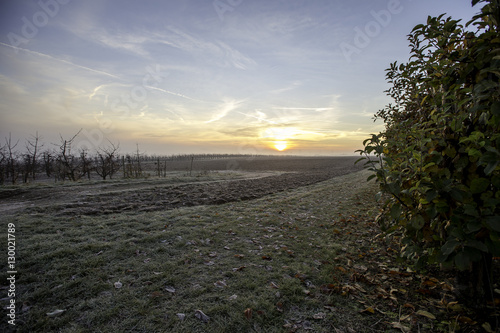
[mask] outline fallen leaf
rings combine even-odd
[[[310,322],[308,321],[304,321],[302,324],[303,329],[306,330],[313,330],[313,328]]]
[[[234,273],[235,272],[240,271],[246,268],[246,266],[241,266],[237,268],[234,268],[232,269]]]
[[[283,312],[283,304],[282,302],[278,302],[276,305],[276,307],[277,311],[282,312]]]
[[[367,308],[361,311],[360,312],[360,313],[364,313],[373,314],[375,313],[375,311],[373,307],[367,307]]]
[[[427,318],[435,320],[437,318],[432,314],[429,312],[422,310],[418,310],[416,313],[416,314],[427,317]]]
[[[178,313],[176,314],[178,318],[182,321],[185,319],[186,315],[182,313]]]
[[[210,320],[210,318],[200,310],[196,310],[195,313],[195,317],[199,319],[200,320],[201,320],[206,323]]]
[[[234,295],[231,296],[227,299],[231,301],[238,299],[237,298],[238,296],[234,294]]]
[[[221,288],[227,287],[227,285],[225,281],[218,281],[214,283],[215,286]]]
[[[114,285],[115,288],[118,289],[122,288],[123,284],[119,281],[117,282],[115,282]]]
[[[47,313],[47,316],[51,317],[55,317],[60,315],[66,311],[67,310],[56,309],[58,310],[56,310],[52,312]]]
[[[263,257],[262,255],[262,259],[265,260],[271,260],[273,259],[269,256],[264,255]]]
[[[489,333],[494,333],[494,332],[491,327],[491,325],[487,322],[481,325],[484,330]]]
[[[239,258],[240,258],[240,259],[245,257],[245,256],[241,254],[237,254],[235,255],[234,256],[234,257]]]
[[[167,286],[166,288],[165,286],[165,290],[171,293],[175,293],[176,291],[176,289],[175,288],[171,286]]]
[[[250,319],[252,318],[252,314],[253,312],[251,308],[247,308],[244,312],[244,314],[245,318],[249,320]]]
[[[275,282],[271,282],[270,285],[272,288],[279,289],[279,284],[278,286]]]
[[[325,318],[326,317],[326,313],[322,312],[319,313],[315,314],[314,313],[313,318],[316,319],[321,320]]]
[[[397,322],[393,322],[391,323],[392,327],[399,329],[403,332],[410,332],[410,328],[401,324],[402,323]]]
[[[408,308],[415,310],[415,308],[412,304],[408,303],[405,303],[403,306],[403,307]]]
[[[21,312],[24,312],[29,311],[30,307],[31,309],[31,305],[30,303],[26,301],[25,303],[24,301],[21,309]]]

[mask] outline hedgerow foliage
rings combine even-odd
[[[428,263],[450,264],[462,270],[468,269],[475,263],[492,256],[500,256],[500,87],[500,11],[499,0],[474,1],[473,6],[480,2],[486,3],[480,13],[464,26],[458,21],[442,16],[428,18],[427,23],[416,26],[409,36],[411,55],[408,63],[399,65],[394,62],[387,71],[387,80],[392,86],[387,92],[395,101],[374,116],[385,121],[385,131],[364,141],[364,149],[357,151],[365,156],[366,166],[375,173],[370,178],[376,178],[380,184],[381,192],[390,195],[379,221],[388,232],[402,232],[403,255],[422,265]]]

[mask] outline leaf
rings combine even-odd
[[[47,313],[47,316],[51,317],[55,317],[60,315],[66,311],[67,310],[56,309],[58,310],[56,310],[52,312]]]
[[[427,311],[421,310],[419,310],[415,313],[418,315],[424,316],[430,319],[431,319],[435,320],[437,318],[434,315]]]
[[[500,216],[491,216],[493,217],[488,217],[485,219],[485,223],[493,230],[499,232],[500,232]]]
[[[195,313],[195,317],[204,322],[205,323],[207,323],[210,319],[209,317],[200,310],[196,310]]]
[[[253,312],[251,308],[248,308],[244,310],[244,315],[246,319],[250,320],[252,318]]]
[[[405,326],[398,322],[392,322],[391,324],[393,328],[399,329],[403,332],[410,332],[411,329],[409,327]]]
[[[447,256],[454,252],[454,251],[459,244],[461,243],[455,240],[449,240],[442,246],[441,251],[445,257],[446,256]]]
[[[491,326],[487,321],[485,324],[484,322],[481,326],[486,332],[490,333],[494,333],[494,332]]]
[[[227,299],[230,301],[236,300],[238,296],[235,294],[234,294]]]
[[[374,308],[372,307],[368,307],[363,310],[359,312],[361,313],[374,314],[375,312]]]
[[[313,318],[318,320],[322,320],[322,319],[326,318],[326,313],[322,312],[320,312],[318,313],[313,315]]]
[[[117,282],[115,282],[114,285],[115,288],[118,289],[122,288],[123,284],[119,281]]]
[[[176,292],[176,289],[175,288],[171,286],[167,286],[166,288],[165,286],[165,289],[167,292],[174,293]]]
[[[218,281],[214,283],[215,286],[221,288],[227,287],[227,285],[225,281]]]
[[[482,178],[477,178],[472,180],[470,188],[472,193],[475,194],[481,193],[485,191],[488,187],[490,185],[490,181],[488,179]]]
[[[184,321],[184,320],[186,316],[184,313],[178,313],[176,314],[178,318],[182,321]]]

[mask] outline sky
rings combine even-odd
[[[38,133],[47,149],[55,148],[62,138],[69,139],[79,132],[73,143],[73,149],[94,151],[111,143],[119,146],[122,153],[133,152],[138,144],[142,153],[163,155],[201,153],[325,155],[354,155],[368,136],[383,130],[383,123],[373,122],[372,116],[391,101],[384,92],[389,87],[385,80],[385,70],[393,61],[406,62],[409,57],[407,36],[415,25],[426,22],[427,17],[443,14],[467,21],[481,9],[471,6],[470,0],[241,0],[120,0],[1,0],[0,8],[0,143],[10,134],[23,148],[25,140]]]

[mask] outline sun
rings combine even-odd
[[[283,150],[287,149],[287,142],[285,141],[278,141],[274,142],[274,148],[275,148],[279,151],[285,151]]]

